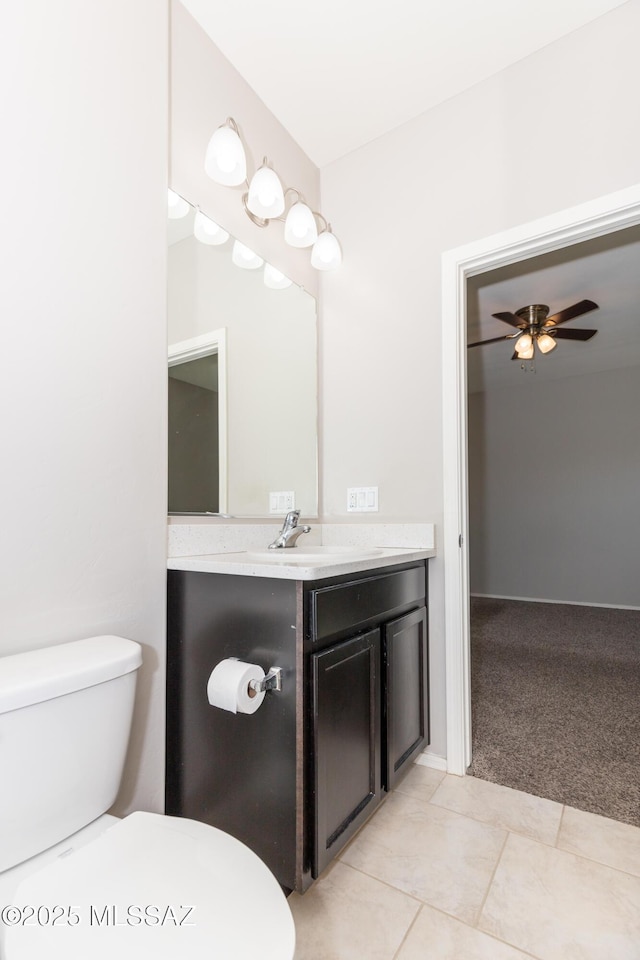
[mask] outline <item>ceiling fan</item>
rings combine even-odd
[[[518,360],[533,360],[536,345],[542,354],[550,353],[557,345],[558,339],[587,341],[597,334],[597,330],[579,329],[558,329],[559,326],[585,313],[598,308],[598,304],[586,298],[551,316],[547,316],[550,308],[543,304],[534,304],[521,308],[514,313],[506,312],[495,313],[492,316],[516,328],[518,332],[468,344],[468,348],[506,340],[515,340],[515,351],[511,359]]]

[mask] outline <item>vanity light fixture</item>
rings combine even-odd
[[[340,246],[331,229],[331,225],[325,222],[325,229],[320,234],[314,244],[311,255],[311,263],[316,269],[323,270],[330,270],[340,265],[342,256]]]
[[[265,157],[262,165],[256,172],[250,182],[246,205],[249,212],[262,219],[270,219],[278,217],[285,211],[285,201],[283,187],[275,171],[268,166],[267,158]]]
[[[178,194],[169,188],[168,191],[168,215],[170,219],[179,219],[187,215],[190,210],[190,204]]]
[[[230,234],[199,210],[196,210],[194,220],[194,236],[203,243],[209,245],[221,245],[227,242]]]
[[[309,206],[301,200],[297,191],[292,191],[297,194],[298,198],[290,208],[285,219],[284,236],[286,242],[291,246],[299,248],[305,248],[313,245],[318,237],[317,227],[314,215]]]
[[[289,187],[284,189],[278,176],[265,157],[261,166],[248,182],[246,167],[246,155],[239,133],[238,125],[231,116],[210,137],[205,156],[205,171],[209,177],[218,183],[229,186],[247,185],[247,191],[243,194],[242,201],[247,215],[258,227],[266,227],[274,220],[284,221],[284,238],[289,245],[299,248],[312,247],[311,263],[314,268],[321,270],[330,270],[340,265],[342,258],[341,246],[323,215],[309,207],[299,190]],[[287,211],[287,201],[292,194],[295,198]],[[318,221],[323,225],[318,234]]]
[[[239,267],[246,269],[257,269],[263,266],[264,260],[261,258],[245,245],[237,240],[234,243],[232,254],[232,262]]]
[[[264,271],[264,283],[268,288],[278,290],[285,289],[292,285],[292,280],[267,262],[265,262]]]
[[[239,134],[237,125],[232,118],[227,118],[226,122],[217,129],[210,138],[205,155],[205,170],[209,177],[219,183],[229,186],[241,185],[246,179],[246,156]]]
[[[243,269],[257,270],[264,265],[263,282],[269,289],[282,290],[292,286],[293,282],[290,278],[254,253],[249,247],[235,240],[232,251],[232,262]],[[196,239],[208,246],[221,246],[229,240],[230,234],[214,221],[203,213],[199,208],[194,208],[193,234]],[[192,207],[190,203],[169,188],[168,193],[168,217],[173,218],[182,217],[191,211]]]

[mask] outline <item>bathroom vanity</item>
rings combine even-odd
[[[167,697],[166,813],[204,821],[241,839],[265,861],[283,886],[303,893],[403,776],[428,739],[427,551],[377,550],[375,559],[321,565],[249,562],[247,555],[191,557],[169,561]],[[282,690],[269,691],[254,714],[233,713],[208,704],[206,685],[215,664],[230,657],[282,670]]]

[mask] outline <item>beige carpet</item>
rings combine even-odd
[[[469,772],[475,776],[625,822],[640,826],[640,612],[581,606],[472,598],[471,611],[473,761]]]

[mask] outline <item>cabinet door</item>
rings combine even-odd
[[[381,800],[381,728],[380,630],[376,629],[312,655],[313,713],[313,741],[315,792],[315,836],[312,875],[316,878]]]
[[[385,764],[384,785],[387,790],[392,789],[408,769],[411,762],[428,740],[428,657],[426,608],[422,607],[385,625],[383,645],[385,667],[384,716]]]

